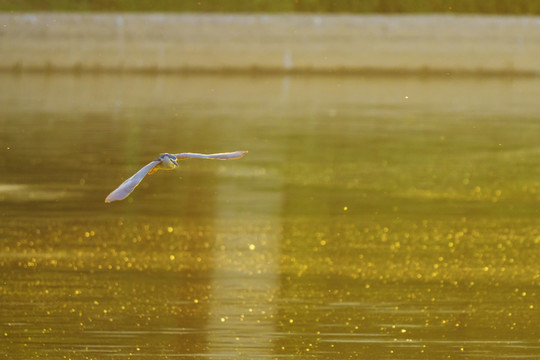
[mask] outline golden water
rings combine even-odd
[[[539,80],[442,78],[182,76],[43,75],[1,74],[0,89],[0,354],[9,359],[126,359],[196,358],[447,359],[539,358],[540,354],[540,220],[540,123]],[[163,152],[221,152],[248,149],[246,158],[229,162],[196,160],[183,161],[179,170],[151,175],[125,201],[105,204],[104,197],[131,174]]]

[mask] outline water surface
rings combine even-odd
[[[94,359],[128,358],[139,359],[182,358],[455,359],[536,358],[540,356],[539,294],[540,108],[537,79],[338,77],[69,75],[9,74],[0,74],[0,354],[9,359],[49,358]],[[126,201],[104,204],[105,196],[131,174],[163,152],[218,152],[249,149],[249,156],[233,162],[186,160],[177,171],[151,174]]]

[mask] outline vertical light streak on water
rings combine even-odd
[[[215,225],[216,233],[220,237],[216,242],[213,256],[215,265],[211,281],[209,312],[209,321],[207,322],[209,355],[222,356],[232,355],[247,358],[262,357],[273,354],[273,346],[271,334],[275,333],[276,306],[275,301],[279,288],[278,265],[281,231],[280,218],[275,216],[265,217],[264,223],[256,221],[245,221],[246,227],[232,228],[231,223],[236,223],[246,215],[244,207],[234,205],[229,197],[237,193],[235,189],[238,185],[233,182],[229,184],[221,182],[218,187],[218,200],[217,219]],[[282,196],[265,190],[245,189],[244,200],[257,199],[257,205],[262,212],[269,214],[280,213],[282,205]]]

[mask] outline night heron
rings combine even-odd
[[[159,170],[172,170],[178,167],[177,160],[192,158],[212,159],[223,160],[237,159],[243,157],[248,151],[236,151],[226,153],[208,154],[190,153],[170,154],[166,153],[162,154],[157,158],[142,168],[132,176],[126,180],[106,197],[105,202],[108,203],[114,201],[125,199],[139,184],[147,174],[151,174]]]

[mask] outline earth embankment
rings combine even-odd
[[[0,68],[5,70],[30,71],[72,71],[231,72],[400,73],[540,75],[540,17],[528,17],[421,15],[380,16],[328,15],[124,14],[75,14],[55,13],[9,14],[0,14]]]

